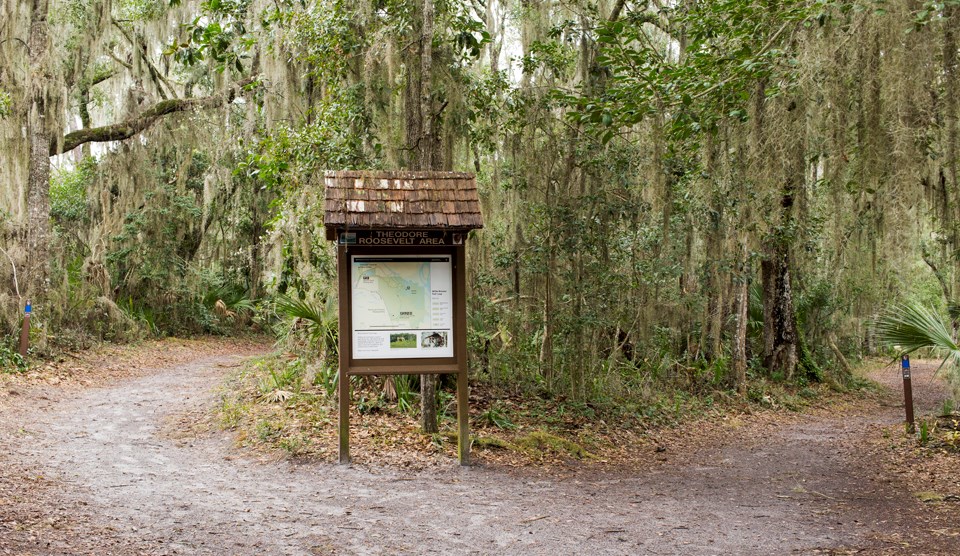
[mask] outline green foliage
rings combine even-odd
[[[0,342],[0,372],[10,373],[21,372],[27,370],[27,361],[21,356],[19,352],[9,347],[6,342]]]
[[[339,363],[331,358],[325,358],[320,364],[313,381],[313,385],[321,387],[325,395],[326,399],[332,400],[335,398],[339,381]]]
[[[890,307],[878,320],[874,326],[878,340],[896,349],[898,355],[909,354],[927,348],[942,359],[941,368],[945,366],[955,396],[960,394],[960,349],[950,329],[941,316],[934,311],[917,303]]]
[[[309,302],[284,296],[278,296],[276,304],[277,312],[289,318],[298,319],[304,323],[313,342],[331,359],[336,359],[338,351],[338,315],[336,301],[329,298],[323,305],[318,306]]]
[[[480,415],[480,422],[483,424],[496,427],[500,429],[508,430],[516,428],[516,426],[510,419],[503,407],[496,403],[494,403],[489,409]]]
[[[940,315],[926,307],[918,304],[905,304],[891,307],[878,319],[874,326],[878,339],[896,349],[899,355],[910,354],[925,348],[932,349],[955,367],[960,363],[960,349]]]
[[[283,427],[281,424],[277,423],[270,419],[263,419],[258,422],[256,426],[256,434],[258,439],[262,441],[267,441],[278,437],[283,431]]]
[[[920,419],[918,423],[917,432],[917,441],[922,446],[926,446],[929,442],[937,424],[927,419]]]
[[[659,16],[650,12],[631,12],[627,18],[601,24],[596,31],[596,41],[602,47],[596,63],[609,69],[615,77],[599,98],[588,97],[578,102],[578,111],[570,116],[581,123],[599,124],[607,128],[601,135],[605,142],[611,140],[617,127],[634,125],[656,115],[666,115],[665,130],[673,140],[683,140],[704,132],[715,132],[721,119],[740,123],[747,119],[747,103],[756,82],[768,78],[767,97],[776,97],[783,88],[791,86],[796,64],[795,55],[783,47],[789,37],[788,29],[811,17],[808,2],[794,0],[778,3],[776,8],[760,3],[734,0],[677,4],[664,14],[670,21],[670,36],[684,36],[685,50],[680,60],[665,46],[654,46],[651,31],[644,24],[658,25]],[[781,79],[768,79],[776,73]]]
[[[162,333],[157,324],[157,317],[155,312],[151,307],[145,306],[134,301],[133,297],[127,297],[126,299],[120,300],[117,304],[121,311],[123,311],[127,317],[133,321],[138,323],[153,336],[160,336]]]
[[[259,390],[262,395],[267,395],[279,390],[291,390],[298,391],[300,387],[305,364],[301,359],[295,359],[282,366],[278,367],[270,366],[267,370],[267,374],[261,377],[259,383]]]
[[[92,157],[85,157],[73,168],[57,168],[51,174],[49,194],[50,198],[50,214],[59,224],[64,225],[70,223],[83,223],[88,219],[87,198],[87,192],[94,180],[98,165],[96,159]]]
[[[565,439],[544,431],[534,431],[515,440],[514,444],[534,456],[541,456],[546,453],[551,452],[581,459],[595,459],[596,457],[580,445],[572,441]]]
[[[572,44],[560,41],[538,41],[531,45],[528,52],[521,60],[523,72],[529,74],[542,70],[555,78],[567,77],[576,65],[576,49]]]
[[[371,37],[360,31],[361,21],[356,17],[360,15],[351,2],[337,0],[317,2],[298,10],[291,0],[280,1],[265,13],[264,26],[279,29],[286,48],[316,77],[338,76],[347,71],[347,65],[352,57],[361,55]],[[384,6],[388,11],[396,5],[392,2],[386,2]]]
[[[456,402],[455,397],[452,393],[441,388],[437,388],[436,393],[437,397],[438,417],[438,421],[446,421],[455,419],[455,414],[453,410]]]
[[[956,0],[927,0],[920,4],[919,9],[914,12],[914,18],[913,22],[914,26],[912,30],[918,31],[933,22],[943,17],[944,12],[947,8],[960,6],[960,1]]]
[[[415,408],[414,403],[417,393],[415,389],[418,381],[416,377],[409,375],[398,375],[393,378],[397,396],[397,407],[401,412],[408,413],[412,412]]]
[[[157,18],[167,11],[167,2],[164,0],[120,0],[114,3],[114,9],[116,12],[116,18],[121,21],[133,21],[138,22],[149,21]],[[169,4],[173,5],[173,1]]]
[[[175,149],[154,153],[154,167],[149,168],[142,204],[125,213],[122,227],[111,238],[105,258],[116,297],[126,301],[128,309],[138,318],[142,317],[160,333],[222,332],[224,322],[235,323],[234,315],[239,316],[250,311],[253,301],[246,298],[246,289],[238,284],[240,278],[227,267],[204,268],[195,260],[201,248],[206,229],[202,204],[205,175],[211,164],[210,158],[203,152],[196,150],[179,151]],[[225,302],[217,308],[217,300]]]
[[[356,99],[341,93],[329,101],[319,102],[311,109],[310,121],[294,128],[286,123],[279,123],[271,128],[266,136],[253,146],[237,170],[258,181],[265,187],[278,193],[298,191],[315,173],[327,168],[365,168],[368,164],[362,146],[365,135],[354,130],[364,129],[364,112],[357,107]]]
[[[228,68],[242,75],[245,70],[243,61],[251,57],[250,52],[256,41],[256,37],[248,30],[247,21],[250,4],[249,0],[206,0],[200,4],[201,14],[197,16],[189,23],[183,25],[181,37],[175,37],[173,41],[164,51],[164,56],[172,56],[176,62],[186,67],[194,66],[206,60],[212,64],[215,70],[221,73]],[[171,5],[179,5],[181,0],[171,0]]]
[[[10,93],[0,88],[0,120],[10,115],[12,100]]]
[[[237,323],[245,322],[250,319],[257,309],[256,301],[249,298],[247,290],[239,284],[228,282],[221,277],[215,275],[210,280],[209,288],[202,296],[202,302],[205,307],[222,318],[231,319]]]

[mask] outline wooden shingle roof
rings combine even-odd
[[[469,173],[426,171],[332,171],[325,173],[325,206],[324,223],[329,235],[336,229],[423,229],[468,230],[483,227],[475,176]]]

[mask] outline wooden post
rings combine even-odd
[[[22,357],[26,358],[29,345],[29,341],[30,321],[32,309],[31,303],[28,299],[26,303],[19,343],[19,352]]]
[[[915,432],[914,412],[912,394],[911,374],[910,367],[909,355],[903,355],[901,360],[905,405],[907,431],[912,434]]]
[[[458,430],[458,455],[459,461],[462,466],[467,466],[470,462],[470,450],[471,446],[469,420],[469,402],[468,377],[466,372],[461,371],[457,373],[457,408]]]
[[[348,371],[352,344],[350,336],[349,316],[341,311],[339,318],[339,369],[338,373],[339,435],[339,464],[350,464],[349,435],[350,381]],[[339,285],[338,293],[340,307],[349,306],[349,264],[346,245],[337,245]]]
[[[459,461],[462,466],[469,465],[470,455],[469,400],[468,375],[468,366],[466,334],[467,325],[466,316],[466,266],[465,247],[462,241],[455,247],[454,260],[454,294],[456,311],[454,317],[454,345],[457,362],[458,452]]]

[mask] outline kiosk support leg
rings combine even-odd
[[[457,373],[457,404],[458,426],[458,455],[461,466],[469,465],[470,461],[470,442],[468,381],[467,372],[461,371]]]
[[[350,464],[349,435],[350,381],[346,373],[341,372],[339,376],[339,382],[338,386],[339,398],[339,464]]]
[[[337,251],[337,258],[339,282],[338,290],[339,300],[339,367],[338,371],[339,423],[339,464],[350,464],[349,437],[350,380],[348,373],[349,363],[349,354],[351,349],[349,325],[349,305],[346,301],[349,297],[349,278],[348,259],[345,245],[339,245]]]

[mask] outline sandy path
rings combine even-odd
[[[854,418],[805,417],[756,437],[748,430],[733,434],[709,450],[686,454],[665,454],[668,462],[652,462],[648,471],[581,473],[574,478],[536,477],[500,469],[456,466],[426,471],[371,470],[323,464],[261,463],[236,456],[227,438],[176,440],[159,434],[165,417],[214,402],[212,389],[237,358],[215,357],[159,370],[103,388],[85,390],[3,422],[0,443],[11,451],[0,460],[53,480],[58,489],[51,501],[71,515],[77,507],[90,529],[25,533],[0,518],[0,549],[39,554],[136,553],[159,554],[621,554],[744,555],[829,553],[843,547],[880,551],[877,538],[907,527],[915,500],[860,459],[854,447],[869,428],[901,420],[900,408],[884,406]],[[960,552],[960,544],[943,545],[944,554]],[[918,383],[929,370],[915,369]]]

